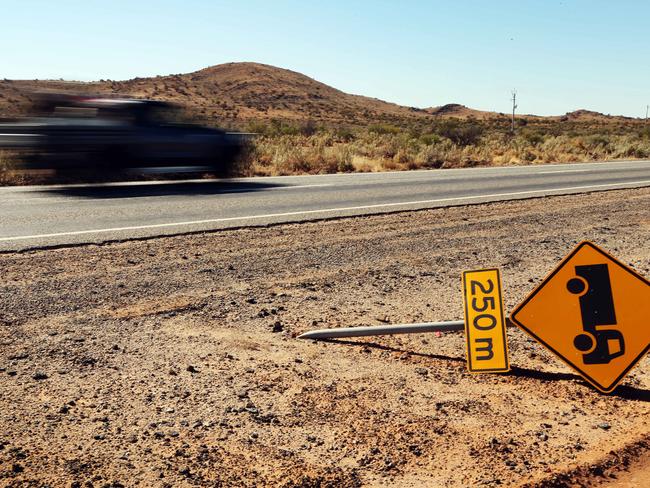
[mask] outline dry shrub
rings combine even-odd
[[[591,161],[595,160],[650,157],[650,136],[635,126],[614,129],[597,125],[564,127],[560,123],[535,125],[531,122],[513,136],[507,129],[507,122],[488,122],[481,128],[476,121],[464,128],[461,122],[430,128],[419,129],[411,127],[398,130],[395,125],[379,124],[368,129],[319,129],[311,135],[290,132],[285,125],[275,124],[284,134],[258,137],[253,142],[254,148],[248,154],[248,174],[276,175],[280,174],[323,173],[355,171],[359,172],[429,168],[466,167],[480,165],[509,165]]]
[[[399,149],[396,154],[392,157],[394,163],[398,165],[404,165],[410,162],[410,158],[409,155],[405,149]]]
[[[392,159],[384,159],[386,160],[382,160],[381,165],[382,169],[388,171],[393,171],[402,170],[403,168],[400,164],[396,162]]]

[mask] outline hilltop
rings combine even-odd
[[[226,63],[190,73],[117,81],[103,80],[89,83],[69,82],[58,80],[0,80],[0,115],[9,116],[22,112],[29,103],[29,92],[46,91],[72,91],[113,95],[121,95],[170,101],[181,104],[203,118],[232,119],[274,119],[303,120],[308,119],[336,123],[362,124],[371,121],[420,118],[428,115],[425,111],[402,106],[368,97],[348,94],[294,71],[257,63]]]
[[[237,121],[279,119],[290,120],[312,120],[323,123],[362,125],[373,123],[389,123],[404,125],[414,122],[449,118],[487,120],[504,118],[508,115],[472,109],[460,104],[451,104],[423,109],[403,106],[374,98],[346,93],[295,71],[258,63],[243,62],[217,65],[190,73],[132,79],[123,81],[102,80],[94,82],[80,82],[57,80],[0,80],[0,116],[7,117],[24,113],[30,103],[30,93],[42,91],[70,91],[93,94],[129,96],[171,101],[183,105],[196,116],[204,120]],[[526,118],[586,122],[631,120],[626,118],[609,116],[586,110],[578,110],[562,116],[551,117],[519,116]]]

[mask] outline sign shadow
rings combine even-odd
[[[426,353],[414,352],[373,342],[365,341],[356,341],[337,339],[326,339],[321,341],[323,342],[361,347],[366,347],[383,351],[406,354],[413,356],[456,363],[466,365],[466,358],[462,357],[454,357],[445,355]],[[568,381],[576,382],[582,386],[591,389],[589,383],[583,380],[580,375],[572,373],[539,371],[534,369],[511,366],[511,370],[503,375],[525,378],[547,382]],[[650,402],[650,390],[627,385],[619,385],[612,393],[602,395],[616,397],[633,401],[645,402]]]

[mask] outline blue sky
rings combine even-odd
[[[75,1],[0,0],[3,21],[0,33],[0,78],[118,79],[193,71],[210,65],[236,61],[256,61],[295,70],[347,92],[371,96],[410,106],[425,107],[454,102],[485,110],[508,111],[511,89],[518,89],[520,112],[548,115],[584,108],[615,114],[644,117],[646,104],[650,103],[650,3],[646,0],[549,0],[347,1],[331,0],[324,2],[269,0],[230,1],[206,0]]]

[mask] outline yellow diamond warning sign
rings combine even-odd
[[[582,242],[560,264],[512,313],[511,318],[513,322],[557,355],[598,389],[604,392],[611,392],[629,371],[650,350],[650,282],[590,242]]]

